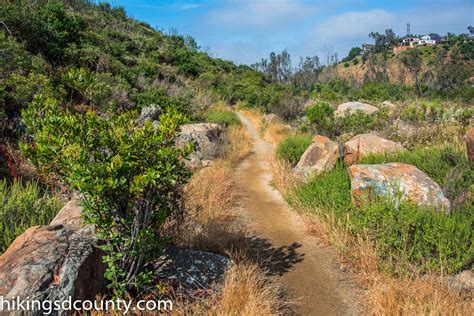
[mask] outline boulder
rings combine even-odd
[[[191,169],[197,168],[201,167],[209,162],[218,158],[224,153],[224,129],[221,125],[213,123],[199,123],[197,124],[187,124],[182,126],[180,134],[177,139],[176,142],[178,146],[185,146],[186,144],[193,143],[195,144],[195,151],[190,156],[186,163]]]
[[[136,123],[140,126],[142,126],[145,122],[147,120],[154,122],[159,120],[159,117],[162,111],[161,107],[157,105],[152,104],[152,105],[145,107],[142,108],[140,116],[137,118]],[[156,125],[156,124],[157,123],[153,124]]]
[[[381,105],[381,107],[386,108],[388,112],[388,115],[392,117],[395,116],[398,109],[398,106],[390,101],[383,101]]]
[[[348,115],[349,114],[354,114],[360,111],[364,113],[369,115],[373,114],[378,111],[378,108],[371,105],[359,102],[347,102],[339,105],[334,113],[336,117],[343,117]]]
[[[76,202],[67,204],[53,221],[54,225],[32,227],[16,238],[7,250],[0,258],[0,296],[7,300],[18,297],[22,299],[51,300],[65,300],[69,298],[82,300],[89,299],[95,299],[96,294],[103,288],[105,267],[102,261],[102,253],[97,247],[97,240],[94,226],[90,225],[83,227],[75,216],[70,220],[67,214],[80,214],[81,211]],[[36,314],[41,315],[40,310]]]
[[[306,178],[311,175],[322,173],[320,172],[331,170],[335,164],[340,155],[339,152],[339,144],[330,140],[329,138],[317,134],[313,139],[313,143],[309,146],[300,159],[293,171],[295,175]]]
[[[270,114],[264,115],[263,119],[265,124],[267,124],[267,125],[272,123],[278,120],[278,116],[272,113]]]
[[[467,291],[473,291],[474,289],[474,272],[469,270],[465,270],[461,272],[460,273],[453,276],[449,277],[448,282],[449,285],[458,290],[462,292]]]
[[[212,253],[185,249],[168,249],[166,254],[161,260],[157,269],[156,275],[161,279],[166,280],[189,289],[208,289],[220,282],[224,274],[231,262],[227,257]]]
[[[470,127],[472,128],[469,128],[466,134],[466,138],[467,154],[470,165],[474,167],[474,127]]]
[[[374,134],[361,134],[354,137],[350,140],[344,144],[344,160],[347,164],[351,165],[360,158],[366,156],[370,154],[381,154],[394,151],[403,150],[403,146],[399,143],[380,137]]]
[[[436,183],[424,173],[412,165],[400,163],[388,163],[384,164],[364,165],[354,165],[349,167],[349,171],[351,182],[351,190],[352,200],[354,204],[359,205],[373,194],[392,198],[396,198],[400,197],[403,200],[409,200],[419,205],[434,207],[437,211],[449,211],[450,207],[450,202],[444,195],[439,185]]]

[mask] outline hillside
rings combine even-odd
[[[461,68],[467,72],[460,76],[465,80],[474,76],[474,60],[472,54],[472,42],[469,43],[461,43],[453,45],[441,44],[415,48],[411,52],[407,51],[402,52],[396,55],[391,51],[371,55],[359,56],[349,61],[339,63],[336,67],[336,73],[339,78],[361,84],[364,80],[373,79],[377,76],[385,76],[390,83],[409,85],[414,85],[413,73],[403,60],[415,51],[419,53],[421,65],[421,72],[426,74],[430,72],[432,77],[434,72],[439,71],[442,65]]]
[[[392,54],[393,41],[361,55],[358,47],[352,57],[341,63],[328,47],[325,66],[317,55],[301,58],[296,66],[285,49],[248,67],[208,55],[192,37],[156,29],[127,15],[123,7],[86,0],[3,0],[0,11],[0,299],[36,301],[35,314],[76,313],[107,314],[248,315],[298,315],[331,314],[366,315],[473,314],[474,252],[474,44],[465,34],[450,35],[452,42]]]
[[[20,111],[26,107],[35,94],[49,94],[57,98],[64,107],[84,112],[90,110],[117,115],[131,109],[139,110],[144,106],[156,104],[162,107],[172,106],[192,116],[199,115],[214,101],[223,100],[232,104],[239,102],[261,105],[278,102],[276,95],[279,88],[269,84],[262,75],[246,66],[237,66],[231,62],[210,57],[199,49],[194,38],[159,31],[144,23],[128,17],[123,8],[105,4],[96,5],[86,1],[37,1],[25,6],[21,1],[5,1],[0,8],[1,33],[0,84],[0,115],[1,123],[0,138],[14,145],[21,129],[19,119]]]

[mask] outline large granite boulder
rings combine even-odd
[[[102,261],[102,253],[97,247],[98,242],[95,236],[95,228],[91,225],[83,227],[78,219],[82,210],[74,201],[67,204],[53,221],[52,225],[32,227],[16,238],[7,250],[0,258],[0,294],[6,301],[17,297],[21,299],[52,300],[59,300],[63,301],[69,298],[81,300],[90,299],[94,300],[97,293],[103,288],[105,267]],[[41,315],[41,311],[35,313]]]
[[[469,291],[473,291],[474,289],[474,272],[470,270],[465,270],[453,276],[448,277],[448,285],[449,285],[458,290],[462,292]]]
[[[469,128],[466,134],[466,139],[467,153],[468,159],[472,167],[473,166],[474,168],[474,127],[470,127],[472,128]]]
[[[337,117],[343,117],[349,115],[354,114],[360,111],[364,113],[365,114],[371,115],[378,111],[378,108],[371,105],[359,102],[347,102],[339,105],[336,110],[334,114]]]
[[[437,211],[449,211],[450,207],[450,202],[444,195],[439,185],[436,183],[424,173],[412,165],[400,163],[388,163],[386,164],[364,165],[354,165],[349,167],[349,171],[351,182],[351,190],[352,200],[354,204],[359,205],[365,201],[373,195],[388,197],[394,199],[399,197],[403,200],[409,200],[419,205],[434,207]]]
[[[330,140],[329,138],[317,134],[313,139],[313,143],[308,147],[293,170],[294,174],[300,177],[306,178],[314,174],[318,174],[324,171],[327,171],[332,169],[340,155],[339,150],[339,144]]]
[[[176,142],[178,146],[184,146],[190,143],[194,143],[196,147],[194,151],[186,162],[188,166],[193,169],[207,165],[209,162],[218,158],[224,153],[224,129],[221,125],[213,123],[198,123],[196,124],[187,124],[182,126],[180,134]]]
[[[357,161],[360,158],[366,156],[370,154],[384,154],[382,153],[392,152],[405,149],[400,143],[389,140],[378,136],[374,134],[361,134],[354,137],[343,145],[345,150],[344,159],[345,162],[350,165]]]

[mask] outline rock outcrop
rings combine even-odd
[[[190,143],[195,143],[195,149],[186,162],[187,166],[192,169],[202,167],[208,164],[209,162],[218,158],[223,154],[224,148],[224,129],[221,125],[213,123],[200,123],[196,124],[187,124],[182,126],[180,134],[176,142],[178,146],[184,146]]]
[[[371,115],[378,111],[378,108],[371,105],[359,102],[347,102],[339,105],[334,113],[336,117],[343,117],[348,115],[357,113],[359,111],[363,112],[365,114]]]
[[[448,277],[448,284],[454,288],[462,292],[467,291],[473,291],[474,289],[474,272],[469,270],[465,270],[455,275]]]
[[[366,156],[370,154],[381,154],[394,151],[403,150],[403,146],[399,143],[380,137],[374,134],[361,134],[354,137],[343,145],[345,150],[344,159],[345,162],[350,165],[357,161],[360,158]]]
[[[474,127],[470,127],[472,128],[469,128],[466,134],[466,138],[467,154],[470,165],[474,167]]]
[[[220,282],[224,274],[231,262],[229,258],[217,254],[206,252],[181,249],[169,249],[161,262],[156,274],[160,278],[164,280],[168,280],[176,285],[183,286],[188,289],[208,289]]]
[[[95,295],[101,290],[104,284],[103,276],[105,271],[105,267],[101,259],[102,253],[97,247],[98,242],[95,236],[95,228],[91,225],[82,227],[80,219],[81,209],[75,201],[71,201],[62,209],[50,225],[32,227],[16,238],[9,248],[0,258],[0,296],[7,300],[18,297],[22,299],[51,300],[82,299],[95,299]],[[41,310],[36,313],[41,315]]]
[[[301,157],[293,172],[299,177],[307,178],[312,175],[322,173],[320,172],[331,170],[335,164],[340,155],[339,150],[339,144],[330,140],[329,138],[317,134],[313,139],[313,143],[309,146]]]
[[[152,105],[145,107],[142,108],[140,116],[138,117],[136,121],[139,126],[142,126],[145,122],[145,121],[149,120],[152,122],[157,122],[162,111],[161,107],[157,105],[152,104]]]
[[[409,200],[419,205],[433,207],[439,211],[449,211],[450,207],[450,202],[444,195],[439,185],[421,171],[414,166],[401,163],[389,163],[385,164],[365,165],[354,165],[349,167],[349,171],[351,182],[351,190],[352,200],[354,204],[359,205],[374,194],[380,196],[394,198],[395,202],[398,197],[404,200]]]

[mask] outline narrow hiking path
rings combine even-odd
[[[295,302],[294,313],[301,315],[345,315],[358,314],[355,305],[355,290],[338,266],[335,255],[329,248],[324,246],[314,237],[307,233],[303,219],[293,210],[291,210],[278,191],[270,187],[271,175],[268,159],[273,147],[261,139],[252,123],[244,116],[238,113],[240,119],[254,141],[252,154],[241,165],[236,172],[237,182],[244,196],[242,203],[242,214],[255,234],[271,243],[273,248],[278,250],[279,255],[272,259],[272,264],[275,268],[275,273],[287,291],[287,297],[290,302]]]

